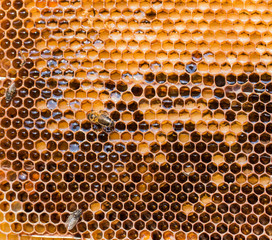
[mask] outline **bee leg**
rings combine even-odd
[[[103,130],[108,133],[111,132],[111,127],[103,127]]]
[[[21,64],[20,67],[23,67],[25,65],[26,61],[25,59]]]
[[[102,129],[103,131],[103,127],[100,125],[96,123],[93,123],[92,126],[93,130],[97,132],[101,130]]]

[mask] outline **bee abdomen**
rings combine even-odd
[[[6,101],[7,103],[11,101],[15,95],[16,93],[16,88],[15,83],[12,83],[9,87],[6,92]]]
[[[112,125],[113,123],[112,119],[106,116],[102,116],[98,119],[98,123],[104,126],[107,126],[108,127]]]

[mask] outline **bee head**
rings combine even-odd
[[[96,119],[97,115],[94,111],[90,111],[88,114],[89,121],[90,120],[92,121]]]
[[[80,215],[81,217],[82,211],[83,213],[82,209],[79,209],[75,211],[75,215],[79,217]]]

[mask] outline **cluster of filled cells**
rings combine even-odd
[[[25,0],[2,0],[0,12],[0,190],[0,238],[11,240],[17,240],[19,236],[36,235],[68,236],[65,222],[70,213],[79,208],[83,210],[83,215],[76,227],[70,232],[75,236],[94,239],[213,240],[269,240],[272,235],[271,215],[272,211],[271,196],[272,192],[271,135],[272,131],[271,116],[272,111],[271,94],[272,90],[271,75],[271,1],[151,1]],[[100,126],[89,121],[85,115],[92,110],[105,110],[115,122],[114,131],[107,131]],[[16,95],[11,102],[6,102],[5,91],[14,80],[16,87]]]

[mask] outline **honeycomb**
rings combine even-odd
[[[272,111],[271,95],[272,47],[272,0],[67,0],[2,0],[0,11],[0,179],[0,240],[13,240],[46,239],[38,236],[87,239],[188,240],[270,240],[272,235],[271,135],[272,131],[271,115]],[[98,125],[89,123],[85,114],[91,110],[106,110],[115,122],[115,130],[106,132]],[[79,208],[84,210],[82,218],[74,229],[67,233],[65,223],[70,213]],[[17,94],[9,104],[5,100],[5,91],[12,82],[16,82]]]

